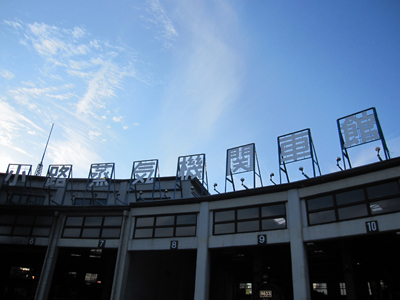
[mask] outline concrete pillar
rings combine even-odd
[[[197,221],[198,231],[198,236],[196,266],[195,293],[194,300],[208,300],[209,296],[209,286],[210,264],[210,256],[208,248],[209,222],[209,213],[208,202],[202,202],[200,205],[200,209],[199,216]]]
[[[124,299],[125,291],[128,275],[130,259],[130,255],[128,251],[128,245],[130,237],[130,231],[132,219],[131,213],[125,210],[124,209],[123,216],[123,220],[121,228],[121,232],[120,243],[118,250],[117,258],[115,267],[113,285],[110,300],[120,300]]]
[[[51,230],[49,238],[49,244],[47,248],[46,254],[39,281],[38,286],[36,291],[35,300],[47,300],[49,295],[52,280],[55,268],[57,262],[58,252],[57,244],[62,232],[62,227],[64,222],[64,218],[59,218],[59,212],[56,211],[55,214],[54,224]]]
[[[287,218],[290,237],[291,258],[292,264],[292,271],[293,291],[294,299],[299,300],[310,300],[311,298],[307,255],[306,246],[304,245],[302,232],[303,228],[301,210],[300,200],[298,196],[297,190],[288,190],[288,197]]]

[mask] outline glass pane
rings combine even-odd
[[[332,207],[333,205],[333,196],[331,195],[327,195],[329,196],[325,196],[307,200],[308,208],[309,211],[325,208]]]
[[[13,235],[24,236],[29,236],[31,231],[31,227],[19,227],[19,226],[14,228]]]
[[[366,204],[360,204],[362,205],[358,205],[342,208],[338,209],[338,213],[339,219],[340,220],[350,219],[360,217],[367,216],[368,212],[367,213],[367,208]]]
[[[35,225],[47,226],[51,226],[53,221],[53,217],[51,216],[37,216],[35,221]]]
[[[174,228],[172,227],[168,227],[166,228],[156,228],[155,231],[155,237],[171,237],[173,236],[173,232]]]
[[[282,229],[286,228],[286,219],[284,218],[278,218],[276,219],[270,219],[262,220],[262,230],[267,230]]]
[[[374,202],[370,204],[371,214],[375,215],[378,214],[386,213],[391,212],[400,211],[400,198],[391,198],[393,199],[383,200],[378,202]]]
[[[122,217],[120,216],[109,216],[104,218],[104,225],[102,226],[121,226],[122,222]]]
[[[397,182],[391,182],[387,183],[378,185],[377,186],[367,187],[367,192],[369,200],[370,199],[374,199],[387,196],[396,195],[400,193],[399,188],[399,186]]]
[[[3,224],[13,224],[15,220],[15,215],[1,215],[0,218],[0,223]]]
[[[195,236],[196,234],[196,226],[187,226],[183,227],[178,227],[176,228],[176,232],[175,236]]]
[[[309,215],[309,219],[310,225],[316,224],[320,224],[325,223],[336,221],[335,213],[334,210],[329,210],[327,211],[320,212],[314,213],[310,213]]]
[[[285,205],[283,204],[278,204],[280,205],[275,205],[265,206],[261,208],[262,217],[268,217],[280,215],[285,215]]]
[[[156,217],[156,226],[163,226],[170,225],[174,225],[175,216],[163,216],[161,217]]]
[[[82,226],[83,221],[83,217],[68,217],[66,222],[66,226]]]
[[[364,191],[361,189],[357,189],[359,190],[347,191],[349,192],[340,193],[336,194],[336,201],[337,205],[343,205],[361,201],[365,200]]]
[[[0,235],[9,235],[11,234],[12,226],[0,226]]]
[[[16,224],[25,225],[33,225],[34,220],[34,216],[21,216],[21,215],[17,217],[17,219]]]
[[[63,237],[66,238],[79,238],[81,229],[79,228],[67,228],[65,229],[64,230]]]
[[[149,229],[136,229],[135,232],[135,236],[133,237],[138,238],[150,238],[152,237],[153,229],[151,228]]]
[[[82,232],[82,238],[98,238],[100,235],[100,228],[84,228]]]
[[[146,227],[153,226],[154,222],[154,217],[138,217],[136,220],[136,226],[139,227]]]
[[[235,211],[233,210],[229,210],[231,211],[225,211],[215,212],[214,217],[214,222],[217,222],[230,221],[235,219]]]
[[[194,224],[196,224],[196,214],[192,214],[190,215],[178,215],[177,218],[177,225]]]
[[[86,217],[85,220],[84,225],[87,226],[101,226],[103,217]]]
[[[229,223],[225,224],[216,224],[214,227],[214,234],[221,234],[234,233],[235,231],[235,223]]]
[[[238,222],[237,225],[237,232],[245,232],[254,231],[258,231],[260,230],[259,226],[259,222],[257,219],[256,221]]]
[[[237,217],[239,220],[242,219],[250,219],[259,218],[259,208],[257,207],[252,207],[254,208],[238,209],[237,212]]]
[[[48,237],[50,233],[50,227],[35,227],[33,230],[32,235],[35,236]]]
[[[120,236],[120,228],[103,228],[103,230],[101,236],[103,238],[119,238]]]

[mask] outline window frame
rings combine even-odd
[[[287,214],[286,205],[287,201],[283,201],[279,202],[271,203],[267,204],[257,205],[238,207],[234,207],[223,209],[214,210],[213,213],[212,235],[219,236],[219,235],[236,234],[254,232],[265,231],[280,230],[287,229]],[[285,223],[284,227],[280,228],[263,229],[263,221],[268,220],[275,220],[278,219],[284,219]],[[263,207],[280,206],[278,205],[282,205],[283,209],[283,214],[270,215],[263,218],[262,209]],[[258,216],[249,218],[238,218],[238,211],[249,209],[256,208],[258,209]],[[234,218],[229,220],[223,221],[216,221],[216,214],[229,211],[234,211]],[[258,229],[238,230],[238,225],[247,222],[254,222],[254,221],[258,222]],[[229,224],[234,224],[234,228],[233,232],[220,233],[216,233],[216,226],[221,225],[226,225]]]
[[[132,239],[145,239],[160,238],[183,237],[195,237],[197,234],[197,228],[198,212],[191,212],[193,213],[169,214],[148,215],[138,216],[135,217],[135,225],[132,236]],[[178,216],[189,216],[194,214],[195,218],[194,223],[178,224]],[[194,227],[194,234],[190,235],[177,235],[177,229],[186,227]],[[165,218],[168,217],[173,217],[174,219],[173,224],[157,225],[157,218]],[[156,236],[156,229],[168,229],[172,227],[172,235],[164,236]],[[136,237],[136,229],[143,230],[151,230],[151,236],[145,237]],[[144,226],[138,226],[138,220],[146,218],[153,218],[152,225]]]

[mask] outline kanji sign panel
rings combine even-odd
[[[148,160],[144,161],[136,161],[133,163],[132,176],[132,181],[131,185],[135,185],[137,183],[141,183],[146,184],[153,183],[156,174],[158,162],[157,160]]]
[[[89,176],[90,184],[89,182],[89,187],[106,187],[108,186],[108,182],[112,177],[114,169],[114,163],[101,163],[97,164],[92,164]]]
[[[308,130],[305,130],[278,137],[280,152],[280,160],[287,163],[311,157],[310,140],[310,135]]]
[[[254,144],[248,144],[250,145],[239,146],[241,147],[232,148],[227,150],[227,163],[226,174],[227,176],[231,175],[250,171],[254,171],[254,156],[255,152],[254,148]]]
[[[48,169],[47,175],[47,179],[45,185],[45,187],[52,187],[50,186],[58,187],[62,187],[66,186],[66,182],[70,177],[72,170],[72,165],[50,165]]]
[[[193,178],[198,178],[201,182],[203,179],[203,175],[205,163],[205,154],[199,154],[197,155],[191,155],[187,156],[179,157],[178,162],[178,177],[180,177],[182,181],[183,180],[187,180],[190,178],[195,179]]]
[[[7,169],[7,174],[5,178],[4,183],[6,183],[10,186],[15,186],[19,181],[24,184],[26,183],[26,176],[30,175],[32,166],[31,165],[17,164],[9,164],[8,168]],[[13,178],[11,177],[14,176]]]
[[[358,113],[342,118],[338,120],[338,125],[340,129],[340,132],[342,139],[343,148],[348,148],[380,139],[380,134],[378,128],[378,124],[376,116],[374,109],[369,109]]]

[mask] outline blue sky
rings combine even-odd
[[[279,181],[277,137],[310,127],[322,174],[338,171],[335,158],[341,154],[336,119],[375,106],[392,157],[400,156],[400,5],[400,1],[271,1],[215,1],[159,0],[139,1],[5,1],[0,3],[0,171],[5,173],[8,163],[32,164],[34,171],[41,158],[51,125],[55,124],[44,162],[45,170],[49,164],[73,164],[73,177],[87,177],[91,163],[116,162],[116,178],[129,178],[133,160],[159,159],[161,176],[175,175],[178,156],[205,153],[210,188],[215,181],[223,191],[225,175],[226,149],[255,142],[264,185],[269,185],[269,173],[275,172],[275,181]],[[351,150],[352,165],[361,165],[377,161],[374,143]],[[292,170],[292,179],[302,179],[299,170]],[[311,167],[304,161],[305,172],[311,174]]]

